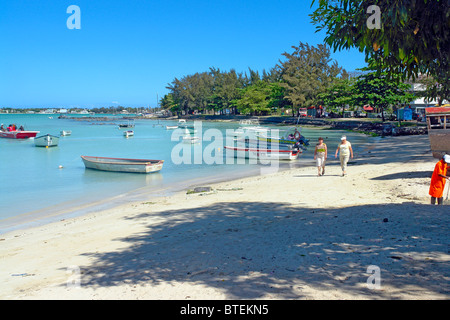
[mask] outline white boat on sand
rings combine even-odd
[[[150,173],[157,172],[161,170],[163,166],[164,160],[131,159],[121,158],[95,157],[91,156],[81,156],[82,159],[86,168],[104,171],[118,172],[141,173]]]

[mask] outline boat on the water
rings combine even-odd
[[[150,173],[157,172],[161,170],[163,166],[164,160],[131,159],[121,158],[95,157],[93,156],[81,156],[82,159],[86,168],[104,171],[117,172],[142,173]]]
[[[428,135],[430,143],[432,153],[435,158],[441,159],[444,154],[450,154],[450,107],[430,107],[425,109],[428,131]]]
[[[72,134],[73,133],[69,130],[62,130],[61,132],[60,130],[60,135],[63,136],[68,136]]]
[[[126,130],[128,131],[124,131],[124,136],[127,138],[131,136],[134,136],[134,131],[130,130]]]
[[[275,149],[263,148],[255,147],[257,148],[249,147],[230,146],[226,146],[223,148],[233,151],[233,156],[239,158],[255,159],[268,160],[286,160],[291,161],[297,159],[301,152],[300,150],[296,149]],[[227,157],[229,154],[227,151]]]
[[[54,147],[58,145],[59,141],[59,137],[48,134],[41,136],[35,138],[34,141],[36,147]]]
[[[239,125],[242,126],[259,126],[260,124],[259,119],[255,118],[250,118],[252,119],[246,119],[240,120]]]
[[[129,121],[125,124],[120,124],[118,125],[119,129],[135,128],[133,127],[135,127],[134,119],[133,121]]]
[[[23,139],[34,138],[40,132],[38,131],[28,131],[24,130],[22,126],[21,126],[18,130],[16,125],[15,124],[9,125],[6,129],[3,124],[1,124],[0,131],[0,138],[19,139]]]
[[[200,142],[200,138],[196,136],[191,136],[190,134],[186,134],[188,135],[183,136],[183,143],[193,144],[198,143]]]
[[[179,127],[177,126],[166,126],[166,128],[167,130],[176,129]]]
[[[281,145],[290,145],[301,144],[305,150],[308,145],[309,147],[309,140],[304,137],[301,133],[301,129],[292,128],[285,129],[279,130],[279,138],[275,138],[268,135],[262,135],[258,136],[258,140],[265,141],[269,143],[277,143]]]

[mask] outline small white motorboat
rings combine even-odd
[[[179,127],[177,126],[166,126],[166,128],[167,130],[176,129]]]
[[[73,133],[69,130],[62,130],[60,133],[61,136],[68,136],[72,134]]]
[[[133,136],[134,136],[134,131],[130,130],[126,130],[128,131],[124,131],[124,136],[127,138]]]
[[[47,147],[45,148],[57,146],[59,142],[59,137],[48,134],[46,135],[45,135],[34,138],[34,142],[36,147]]]

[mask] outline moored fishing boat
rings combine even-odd
[[[119,129],[135,128],[133,127],[135,127],[134,119],[133,121],[129,121],[125,124],[120,124],[118,125]]]
[[[232,150],[233,153],[226,152],[226,156],[231,155],[238,158],[256,159],[267,160],[286,160],[291,161],[297,159],[301,152],[300,150],[296,149],[288,150],[290,149],[274,149],[254,147],[225,146],[224,148],[228,150]]]
[[[104,171],[118,172],[141,173],[148,173],[157,172],[161,170],[163,166],[164,160],[133,159],[119,158],[100,157],[88,156],[81,156],[82,159],[86,168]]]
[[[60,130],[60,135],[63,136],[67,136],[71,135],[72,132],[69,130],[62,130],[61,132]]]
[[[36,147],[54,147],[58,145],[59,141],[59,137],[48,134],[41,136],[35,138],[34,141]]]
[[[134,131],[130,130],[126,130],[128,131],[124,131],[124,136],[127,138],[133,136],[134,136]]]
[[[298,143],[305,147],[309,146],[309,140],[304,137],[301,133],[301,131],[296,128],[290,128],[286,129],[279,130],[279,137],[272,137],[268,134],[258,136],[258,140],[265,141],[269,143],[277,143],[281,145],[294,145]],[[271,131],[267,133],[272,133]]]
[[[450,107],[430,107],[425,109],[426,113],[427,124],[428,130],[428,135],[430,143],[432,153],[435,158],[441,159],[444,154],[450,154]]]

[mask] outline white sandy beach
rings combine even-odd
[[[142,201],[34,228],[14,231],[0,236],[0,299],[248,299],[450,299],[449,204],[438,207],[429,205],[428,191],[431,174],[437,161],[431,157],[427,136],[386,137],[355,156],[349,165],[348,176],[342,177],[331,146],[325,177],[318,177],[311,158],[311,167],[302,168],[212,185],[214,192],[199,194],[179,193],[173,196]],[[381,280],[379,289],[368,289],[368,266],[378,266]]]

